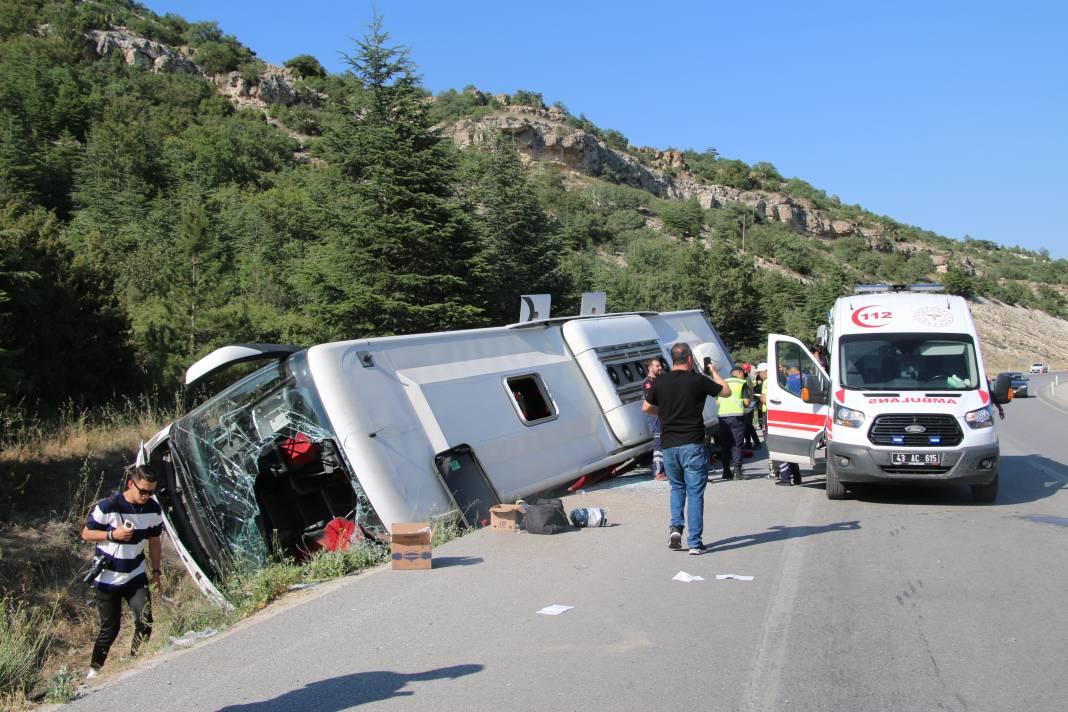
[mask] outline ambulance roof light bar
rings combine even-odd
[[[910,285],[900,284],[888,284],[856,285],[854,289],[854,294],[862,294],[892,292],[940,292],[944,291],[944,286],[939,284],[933,284],[919,283]]]

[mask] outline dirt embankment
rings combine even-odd
[[[982,342],[982,348],[987,370],[993,372],[1009,370],[1027,370],[1031,363],[1042,362],[1049,364],[1051,369],[1068,369],[1068,321],[1056,318],[1042,311],[1004,304],[994,300],[978,298],[970,304]]]

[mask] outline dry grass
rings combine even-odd
[[[80,533],[91,505],[122,485],[124,467],[132,464],[139,443],[150,438],[175,416],[176,408],[162,408],[148,398],[93,412],[68,409],[52,420],[34,419],[14,425],[9,417],[3,421],[0,457],[0,603],[7,605],[6,620],[21,631],[18,636],[6,630],[0,645],[0,674],[7,659],[26,668],[15,683],[0,688],[0,710],[29,708],[36,701],[64,701],[71,698],[86,671],[98,621],[92,589],[80,580],[92,555],[92,547],[80,541]],[[154,633],[140,655],[152,655],[186,632],[225,627],[266,607],[298,583],[309,583],[352,574],[388,560],[387,548],[370,543],[339,552],[319,552],[304,565],[280,560],[260,569],[235,572],[221,586],[236,608],[232,613],[214,606],[198,591],[164,538],[164,595],[153,590]],[[128,655],[133,628],[130,612],[124,608],[122,629],[102,673],[105,679],[135,662]],[[434,546],[461,535],[458,515],[442,517],[434,523]],[[41,637],[24,635],[27,619]],[[19,619],[10,614],[14,610],[7,601],[20,601]]]
[[[146,397],[139,400],[124,400],[116,405],[93,411],[66,408],[53,418],[34,417],[19,421],[6,417],[0,453],[0,521],[35,522],[45,520],[67,521],[76,512],[83,517],[99,491],[121,482],[123,468],[132,464],[138,444],[152,436],[175,415],[176,407],[163,408],[154,400]]]
[[[80,531],[91,505],[121,484],[123,468],[132,463],[139,442],[154,435],[173,415],[173,410],[162,409],[148,398],[90,412],[68,408],[51,418],[5,418],[0,464],[0,595],[22,602],[26,613],[35,616],[35,624],[49,635],[29,684],[0,688],[0,708],[21,706],[44,691],[54,698],[61,697],[72,679],[84,673],[98,621],[90,587],[80,581],[93,549],[79,540]],[[115,651],[128,644],[129,620],[124,625],[125,641],[117,641]]]

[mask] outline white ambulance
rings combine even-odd
[[[771,459],[814,467],[818,450],[826,450],[826,495],[831,499],[843,499],[852,484],[898,482],[970,485],[975,501],[993,502],[997,496],[999,448],[993,404],[1011,400],[1009,379],[1001,378],[990,392],[973,317],[964,298],[939,293],[940,285],[866,285],[835,302],[827,329],[821,326],[819,341],[826,353],[830,369],[825,369],[798,339],[772,333],[768,339],[767,439]]]

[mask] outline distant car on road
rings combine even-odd
[[[1024,398],[1029,397],[1029,378],[1021,372],[1003,372],[1010,377],[1013,391],[1016,398]]]
[[[1036,373],[1043,374],[1048,373],[1048,365],[1044,363],[1036,362],[1031,365],[1030,369],[1030,373]]]

